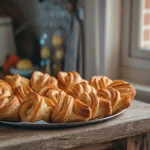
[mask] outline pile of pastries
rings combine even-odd
[[[68,72],[59,72],[57,78],[53,77],[48,74],[37,71],[35,71],[32,75],[30,80],[21,76],[17,74],[13,75],[14,76],[6,75],[3,80],[0,80],[0,120],[7,121],[17,122],[21,121],[30,122],[36,122],[42,120],[49,122],[59,123],[74,122],[79,122],[91,120],[105,117],[110,116],[119,112],[129,107],[136,94],[135,88],[130,84],[122,80],[112,80],[105,76],[93,76],[89,81],[82,79],[80,75],[76,71]]]

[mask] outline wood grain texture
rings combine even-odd
[[[62,149],[64,150],[82,146],[87,145],[106,142],[133,136],[142,134],[150,132],[150,104],[148,104],[134,100],[132,103],[131,107],[127,110],[121,115],[111,120],[96,124],[83,127],[73,128],[67,129],[63,129],[43,130],[35,130],[23,129],[7,127],[0,125],[0,150],[24,150],[28,149],[33,150],[48,150],[46,149],[57,150]]]
[[[112,149],[113,145],[113,144],[111,141],[110,143],[102,144],[96,144],[84,146],[72,148],[68,150],[108,150]]]
[[[140,136],[131,137],[127,139],[127,150],[148,150],[147,135],[138,135]]]

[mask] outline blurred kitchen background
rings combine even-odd
[[[75,70],[80,73],[83,78],[88,79],[94,75],[105,75],[113,79],[123,79],[132,83],[138,90],[136,99],[148,102],[150,95],[150,47],[150,0],[0,0],[0,73],[1,77],[5,74],[11,74],[18,73],[24,76],[29,77],[34,70],[40,70],[56,76],[59,71],[70,71]]]
[[[18,73],[24,76],[30,76],[31,72],[35,70],[40,70],[43,72],[51,73],[49,74],[56,76],[59,71],[68,71],[75,70],[79,72],[83,75],[84,60],[82,59],[84,54],[84,29],[83,27],[84,11],[82,7],[82,2],[75,0],[1,0],[0,3],[0,65],[5,74],[11,74]]]

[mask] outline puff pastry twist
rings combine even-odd
[[[108,86],[111,87],[119,91],[121,96],[122,97],[126,95],[129,95],[131,98],[131,100],[134,99],[135,95],[136,95],[136,91],[134,87],[132,85],[125,81],[121,80],[113,80],[115,81]]]
[[[31,81],[17,74],[11,76],[9,75],[5,76],[5,81],[0,79],[0,120],[13,121],[20,121],[34,122],[42,120],[49,122],[61,123],[87,121],[91,119],[101,118],[106,117],[119,112],[129,107],[133,98],[136,94],[135,88],[130,84],[122,80],[115,80],[113,81],[107,77],[103,76],[96,76],[92,77],[89,81],[83,80],[79,74],[75,71],[69,72],[58,72],[58,80],[48,74],[44,74],[38,71],[36,71],[32,74]],[[31,83],[31,88],[29,87]]]
[[[32,75],[31,80],[31,85],[32,89],[36,91],[37,93],[39,91],[41,87],[48,85],[53,84],[56,86],[57,86],[57,79],[54,77],[53,77],[46,73],[44,75],[43,73],[39,71],[35,71]]]
[[[67,90],[66,93],[74,97],[74,98],[78,98],[82,95],[80,94],[92,92],[96,93],[95,87],[94,89],[92,86],[91,86],[86,82],[82,82],[75,84],[72,88]]]
[[[3,80],[0,80],[0,100],[7,97],[12,95],[12,91],[11,87],[8,83]]]
[[[20,117],[22,121],[30,122],[34,122],[38,121],[43,120],[48,122],[50,119],[51,109],[53,109],[49,106],[48,106],[43,97],[40,96],[34,92],[33,92],[29,94],[28,94],[23,101],[22,105],[21,103],[20,112]]]
[[[54,110],[53,110],[51,118],[52,120],[52,122],[59,123],[71,122],[75,122],[86,121],[90,119],[92,114],[91,115],[91,111],[90,107],[79,100],[77,99],[75,99],[71,96],[65,94],[67,93],[63,92],[58,92],[56,98],[57,96],[58,103]]]
[[[41,95],[48,98],[56,105],[57,105],[60,99],[63,94],[65,95],[67,94],[63,91],[59,89],[52,89],[48,91],[44,94],[44,91],[42,95],[41,93]]]
[[[19,115],[20,105],[19,101],[16,96],[12,95],[13,96],[9,96],[4,98],[0,100],[0,120],[10,121],[14,121],[15,123],[15,121],[19,121]]]
[[[15,90],[14,95],[16,95],[20,103],[21,104],[26,96],[30,93],[34,91],[28,86],[18,86]]]
[[[111,102],[109,100],[105,99],[103,99],[97,96],[96,93],[92,92],[88,93],[83,93],[80,97],[79,99],[84,103],[88,105],[91,108],[92,112],[92,119],[99,118],[107,117],[108,116],[112,115],[112,109]]]
[[[60,88],[65,91],[66,90],[71,88],[77,83],[79,83],[83,81],[83,80],[79,74],[77,72],[73,71],[71,72],[66,73],[68,72],[59,72],[58,75],[58,84],[59,88]]]
[[[5,81],[9,83],[11,86],[13,90],[17,87],[20,86],[29,86],[30,85],[30,81],[26,78],[21,76],[18,74],[14,74],[13,76],[9,75],[7,75],[4,77]]]
[[[41,87],[38,93],[38,94],[46,97],[50,97],[48,96],[49,94],[48,93],[52,90],[63,91],[57,87],[56,86],[51,84],[52,85],[49,85]]]
[[[119,112],[129,107],[131,103],[130,97],[129,95],[125,95],[121,97],[120,94],[120,92],[116,90],[115,89],[110,87],[111,88],[103,89],[99,89],[97,93],[97,95],[101,98],[106,99],[110,101],[112,105],[112,113],[114,114]]]
[[[101,88],[107,88],[113,81],[107,77],[105,76],[94,76],[89,80],[89,84],[95,88],[97,90],[99,90]]]

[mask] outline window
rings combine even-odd
[[[129,80],[133,80],[148,84],[149,83],[150,85],[150,76],[149,78],[150,70],[150,0],[125,0],[123,1],[122,20],[122,32],[121,57],[121,77]]]
[[[144,59],[149,59],[150,57],[150,0],[133,0],[131,6],[132,4],[131,9],[132,9],[131,12],[132,13],[131,18],[131,38],[131,55],[132,57],[136,57]]]

